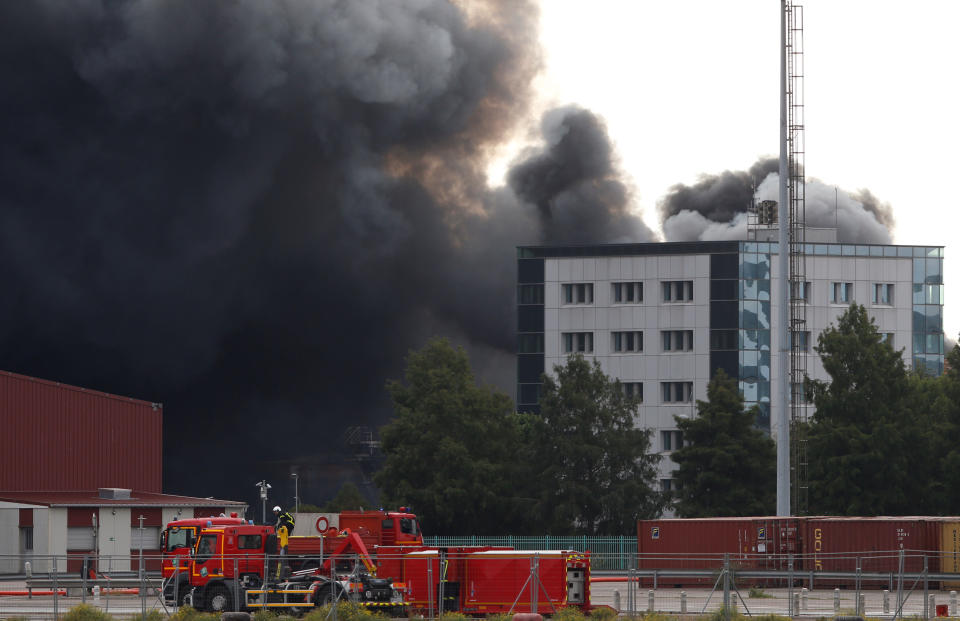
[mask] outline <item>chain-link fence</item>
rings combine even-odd
[[[510,539],[496,546],[459,539],[431,548],[377,557],[376,578],[370,577],[359,557],[341,557],[333,563],[321,557],[231,556],[213,554],[203,567],[190,563],[165,579],[150,567],[160,567],[160,557],[32,556],[26,566],[23,557],[0,556],[1,560],[24,571],[0,576],[0,618],[57,619],[74,606],[85,602],[118,618],[138,617],[153,610],[166,617],[176,612],[178,603],[215,611],[261,608],[299,614],[319,603],[345,599],[363,601],[385,613],[434,619],[449,611],[476,617],[497,613],[538,612],[547,616],[566,606],[596,607],[605,605],[628,617],[652,612],[673,615],[704,615],[726,609],[750,616],[773,614],[809,619],[850,614],[884,619],[958,616],[956,588],[960,575],[932,572],[933,558],[905,551],[834,555],[819,568],[812,557],[728,555],[639,556],[634,552],[578,552],[557,550],[570,540],[552,539],[553,549],[509,549]],[[402,606],[390,600],[391,594],[402,596]],[[515,548],[531,543],[512,539]]]

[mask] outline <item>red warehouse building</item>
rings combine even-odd
[[[157,493],[162,492],[162,405],[0,371],[0,419],[4,433],[0,434],[0,491],[93,490],[103,487],[125,488]]]
[[[58,557],[57,570],[79,572],[85,556],[99,570],[135,570],[141,548],[144,552],[146,569],[159,569],[157,555],[161,528],[170,520],[233,513],[243,516],[247,504],[233,501],[162,494],[162,405],[21,375],[0,371],[0,524],[0,573],[20,573],[28,560],[36,571],[51,571],[50,554]]]

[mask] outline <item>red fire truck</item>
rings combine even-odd
[[[336,538],[343,532],[357,533],[370,551],[376,546],[423,546],[423,540],[416,515],[408,511],[406,507],[400,507],[399,511],[345,511],[340,513],[298,514],[298,523],[294,533],[310,532],[309,535],[293,535],[289,541],[289,554],[295,556],[315,556],[336,546]],[[304,520],[310,524],[302,524]]]
[[[372,576],[375,567],[360,536],[355,533],[343,533],[337,540],[337,544],[322,558],[315,558],[317,566],[290,573],[289,557],[279,555],[278,536],[272,526],[238,525],[210,526],[200,531],[189,566],[189,593],[183,600],[196,608],[216,612],[262,608],[283,608],[296,615],[310,607],[344,599],[391,614],[402,614],[405,608],[402,595],[389,581]]]

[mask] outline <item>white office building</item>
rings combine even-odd
[[[771,389],[771,378],[779,378],[777,334],[771,332],[771,323],[779,317],[778,243],[765,241],[714,241],[518,248],[518,329],[517,406],[520,411],[539,412],[540,377],[575,351],[599,362],[604,372],[622,381],[625,390],[642,397],[637,426],[652,429],[652,449],[667,457],[683,443],[674,418],[696,416],[696,399],[705,400],[708,381],[719,367],[738,381],[747,406],[759,405],[758,426],[772,432],[780,419],[777,400]],[[906,364],[938,376],[943,371],[943,247],[806,243],[805,285],[799,295],[805,300],[806,330],[797,335],[806,350],[807,375],[828,380],[814,348],[819,334],[854,302],[864,305],[880,331],[902,353]],[[660,488],[670,490],[675,463],[665,457],[660,464]]]

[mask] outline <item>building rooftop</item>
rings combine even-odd
[[[5,502],[50,507],[103,506],[126,507],[171,507],[175,506],[194,507],[247,507],[245,502],[208,498],[203,498],[130,490],[128,498],[105,498],[99,489],[79,491],[0,491],[0,502]]]

